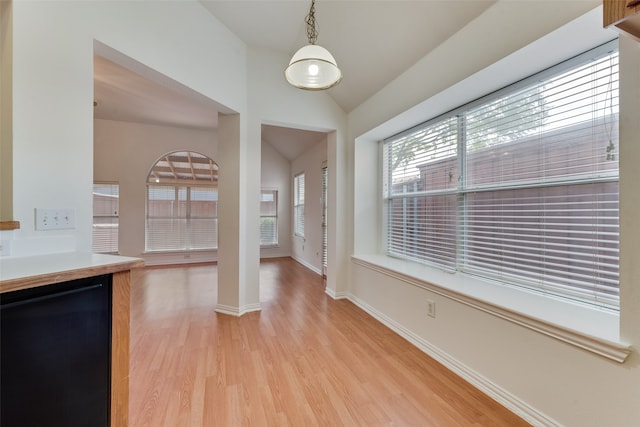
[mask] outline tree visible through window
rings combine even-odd
[[[489,279],[615,308],[618,304],[618,85],[617,54],[610,44],[535,76],[384,141],[383,184],[385,203],[387,252],[391,255],[437,265],[449,270],[465,272]]]

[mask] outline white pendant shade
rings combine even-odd
[[[309,90],[322,90],[330,88],[339,83],[342,78],[342,74],[333,56],[324,48],[318,45],[313,44],[309,44],[298,50],[294,55],[285,71],[285,77],[290,84],[298,88]]]

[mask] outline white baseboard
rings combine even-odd
[[[560,424],[534,408],[525,402],[449,355],[387,316],[350,293],[347,298],[356,305],[411,343],[419,349],[436,360],[484,393],[534,426],[546,427],[551,426],[559,426]]]
[[[348,299],[350,295],[349,293],[344,291],[340,292],[336,292],[332,289],[328,288],[325,288],[325,293],[335,300],[344,299]]]
[[[213,251],[195,251],[190,253],[182,252],[152,252],[144,253],[140,256],[145,260],[145,266],[179,265],[193,264],[198,263],[210,263],[217,262],[217,252]]]
[[[254,304],[249,304],[241,307],[237,307],[220,304],[217,304],[215,310],[217,312],[223,314],[239,317],[247,313],[261,310],[261,303],[256,303]]]
[[[312,271],[319,275],[322,275],[322,273],[320,269],[316,267],[301,259],[294,256],[291,256],[292,259],[301,264]]]
[[[261,248],[260,251],[260,258],[263,259],[275,258],[290,257],[290,251],[286,250],[283,250],[279,248]]]

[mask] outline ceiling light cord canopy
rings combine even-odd
[[[318,34],[315,17],[315,0],[312,0],[309,13],[305,19],[307,26],[307,35],[309,44],[299,49],[293,56],[288,66],[285,71],[285,77],[290,84],[298,88],[308,90],[323,90],[331,88],[340,82],[342,78],[342,74],[333,56],[324,48],[316,44]]]

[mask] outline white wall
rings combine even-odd
[[[575,53],[593,43],[593,38],[568,30],[560,42],[539,51],[530,44],[600,3],[592,0],[552,2],[502,0],[348,116],[324,93],[306,92],[288,87],[281,74],[288,57],[260,49],[248,49],[196,1],[163,2],[113,1],[96,2],[20,1],[13,4],[14,45],[13,94],[14,218],[23,226],[15,235],[12,249],[16,255],[90,249],[91,235],[93,164],[93,51],[94,39],[201,93],[242,117],[226,121],[233,129],[223,134],[240,143],[228,151],[237,166],[233,187],[238,199],[233,201],[234,223],[230,282],[253,284],[223,297],[238,310],[257,302],[258,196],[260,185],[261,124],[274,124],[328,132],[326,151],[329,169],[329,265],[327,291],[335,295],[348,294],[404,332],[429,344],[432,351],[525,411],[539,419],[571,426],[635,426],[640,418],[640,359],[635,349],[639,343],[640,308],[636,278],[639,274],[635,246],[640,239],[637,220],[640,204],[631,194],[640,176],[635,164],[640,155],[634,140],[639,133],[637,79],[640,60],[636,42],[621,43],[621,89],[631,95],[621,99],[621,217],[623,236],[621,242],[622,338],[635,348],[624,364],[620,364],[351,262],[349,257],[354,247],[361,251],[380,246],[377,240],[355,245],[353,240],[377,230],[379,219],[356,206],[354,202],[380,197],[374,186],[361,181],[377,179],[358,154],[358,147],[424,120],[430,114],[454,107],[462,98],[478,96],[492,86],[497,87],[561,60],[573,49]],[[33,207],[70,207],[76,209],[77,227],[75,231],[41,232],[33,228]],[[443,92],[526,46],[532,49],[519,60],[531,66],[494,73],[484,84],[466,88],[455,95],[441,96]],[[437,319],[427,319],[422,304],[427,297],[437,302]],[[425,101],[433,101],[423,109],[413,108]]]
[[[640,76],[640,43],[628,36],[624,36],[619,39],[620,55],[620,175],[620,240],[621,312],[620,333],[622,339],[637,346],[640,342],[640,261],[640,193],[637,186],[640,181],[640,170],[637,165],[640,160],[640,145],[637,140],[640,133],[640,86],[637,81]],[[640,375],[635,369],[636,376]]]
[[[551,12],[549,2],[533,0],[512,1],[503,0],[498,2],[442,44],[349,114],[349,138],[355,138],[385,124],[395,131],[404,130],[403,126],[395,127],[392,119],[401,113],[405,113],[419,104],[524,47],[600,4],[600,0],[555,1]],[[564,59],[562,50],[558,50],[557,55],[545,55],[538,57],[535,52],[522,60],[532,61],[538,70],[542,70]],[[437,108],[443,112],[456,107],[455,100],[441,99]],[[486,88],[479,87],[471,90],[468,95],[472,100],[485,94]],[[532,74],[528,71],[519,74],[514,70],[507,78],[517,80]],[[426,119],[419,115],[410,118],[416,125]],[[587,38],[582,45],[588,50],[591,41]],[[495,82],[493,89],[498,89],[504,85]]]
[[[272,146],[267,142],[263,141],[261,145],[261,188],[278,191],[278,204],[277,208],[278,222],[278,245],[274,248],[261,248],[260,254],[261,258],[282,257],[291,256],[291,188],[290,161],[283,156]]]
[[[229,111],[246,111],[245,72],[245,47],[238,39],[219,23],[197,2],[140,2],[134,1],[112,2],[20,1],[13,4],[14,73],[13,102],[14,218],[21,222],[21,229],[15,234],[12,251],[15,256],[71,250],[89,251],[91,246],[93,159],[93,68],[94,39],[140,62],[166,76],[226,106]],[[74,208],[76,216],[76,229],[69,231],[35,231],[34,226],[34,211],[35,207]]]
[[[93,162],[93,46],[104,46],[122,59],[128,58],[220,104],[224,114],[239,114],[238,120],[222,120],[223,124],[239,128],[220,131],[219,157],[234,163],[232,176],[228,176],[229,193],[238,197],[221,208],[220,216],[228,216],[233,226],[228,229],[228,267],[219,266],[220,283],[241,285],[228,305],[256,309],[259,301],[258,271],[259,251],[260,125],[266,123],[328,132],[330,184],[328,291],[335,293],[345,289],[348,263],[346,239],[347,198],[345,181],[347,165],[346,115],[326,93],[311,93],[292,88],[283,79],[283,65],[290,59],[285,55],[258,49],[249,49],[196,0],[161,2],[119,1],[74,2],[70,1],[20,1],[13,4],[13,33],[14,47],[13,70],[13,180],[13,217],[22,224],[20,231],[10,233],[11,257],[65,251],[89,251],[91,246]],[[43,232],[33,229],[35,207],[75,209],[76,230]]]
[[[13,81],[12,74],[13,56],[12,1],[1,1],[0,6],[0,221],[13,221],[13,198],[12,157],[12,85]],[[4,252],[0,248],[0,253]]]
[[[13,4],[13,133],[14,219],[21,222],[21,229],[11,235],[11,257],[69,251],[89,252],[91,247],[93,160],[93,66],[94,46],[98,46],[102,56],[116,55],[119,60],[132,59],[131,63],[120,65],[150,69],[165,77],[162,83],[174,82],[219,103],[223,115],[219,120],[219,161],[230,166],[220,172],[220,194],[228,194],[228,201],[219,211],[219,219],[230,225],[220,232],[218,305],[217,310],[236,315],[259,308],[259,281],[257,275],[259,256],[257,197],[259,189],[259,135],[256,155],[250,150],[247,86],[247,50],[245,44],[218,21],[196,0],[176,1],[20,1]],[[75,209],[76,230],[37,232],[34,226],[34,207]]]
[[[195,252],[186,259],[184,254],[145,254],[145,217],[146,179],[151,168],[161,156],[171,152],[180,150],[197,152],[216,160],[217,156],[217,132],[213,130],[201,130],[106,120],[94,120],[94,180],[98,182],[114,182],[120,185],[119,250],[120,255],[144,258],[147,265],[187,262],[217,261],[217,251]]]
[[[127,256],[141,257],[145,259],[145,265],[217,261],[217,251],[206,251],[189,254],[188,258],[182,253],[152,254],[144,254],[145,244],[144,227],[146,178],[151,167],[162,155],[177,150],[194,151],[206,155],[216,161],[217,157],[217,132],[213,130],[202,130],[106,120],[94,120],[94,181],[120,183],[120,229],[119,254]],[[291,256],[290,199],[290,162],[269,144],[263,141],[262,146],[261,173],[261,188],[278,190],[278,247],[261,249],[261,258]]]
[[[348,209],[347,184],[348,152],[346,115],[326,93],[300,90],[288,85],[283,77],[283,64],[287,64],[290,58],[280,53],[258,48],[249,48],[248,63],[248,88],[250,110],[249,141],[259,141],[260,125],[267,124],[316,131],[327,132],[327,159],[329,175],[328,202],[329,243],[328,248],[329,263],[327,273],[326,292],[334,296],[341,295],[346,291],[348,279],[349,250],[347,246],[348,240]]]
[[[291,225],[292,257],[318,274],[322,274],[322,207],[321,203],[322,187],[322,169],[327,157],[327,145],[325,141],[320,141],[291,162],[291,171],[290,180],[292,193],[294,176],[301,173],[305,173],[305,195],[304,218],[304,237],[293,235],[293,224]],[[293,200],[290,205],[290,209],[293,209]]]
[[[218,103],[224,116],[219,119],[218,159],[231,166],[220,173],[226,187],[219,190],[230,195],[218,214],[230,225],[219,237],[227,242],[219,248],[219,282],[234,289],[219,289],[218,302],[224,312],[234,314],[259,309],[259,211],[261,123],[276,124],[329,132],[329,168],[335,176],[328,195],[332,201],[329,256],[332,261],[328,273],[328,289],[346,288],[347,259],[344,220],[346,216],[346,186],[342,185],[347,163],[346,114],[324,93],[309,93],[288,86],[283,79],[283,66],[289,59],[285,55],[257,49],[248,50],[244,43],[221,24],[196,0],[162,2],[142,1],[22,1],[13,3],[13,218],[21,223],[21,230],[2,234],[3,250],[11,246],[10,257],[69,251],[91,251],[93,160],[93,64],[94,46],[103,55],[137,71],[149,69],[164,77],[161,83],[175,82]],[[35,231],[34,212],[35,207],[75,209],[76,230]]]
[[[621,71],[621,134],[621,292],[620,341],[633,347],[625,363],[615,362],[435,292],[437,287],[421,287],[362,264],[351,263],[349,297],[387,324],[497,399],[538,425],[595,426],[636,426],[640,418],[640,358],[636,349],[640,341],[640,302],[637,278],[640,274],[638,255],[640,202],[634,184],[640,180],[640,170],[635,165],[640,157],[637,140],[640,129],[637,112],[640,107],[637,79],[640,74],[640,49],[637,43],[624,39],[620,45]],[[371,214],[371,209],[381,210],[379,183],[377,141],[481,95],[569,57],[615,36],[612,32],[601,30],[601,10],[597,9],[575,25],[563,26],[597,6],[599,2],[578,1],[574,2],[554,2],[552,13],[548,2],[499,2],[457,34],[349,115],[349,136],[354,142],[350,157],[355,172],[350,196],[355,202],[353,217],[355,255],[375,253],[381,249],[380,213]],[[436,302],[436,319],[426,316],[426,302],[429,298]]]

